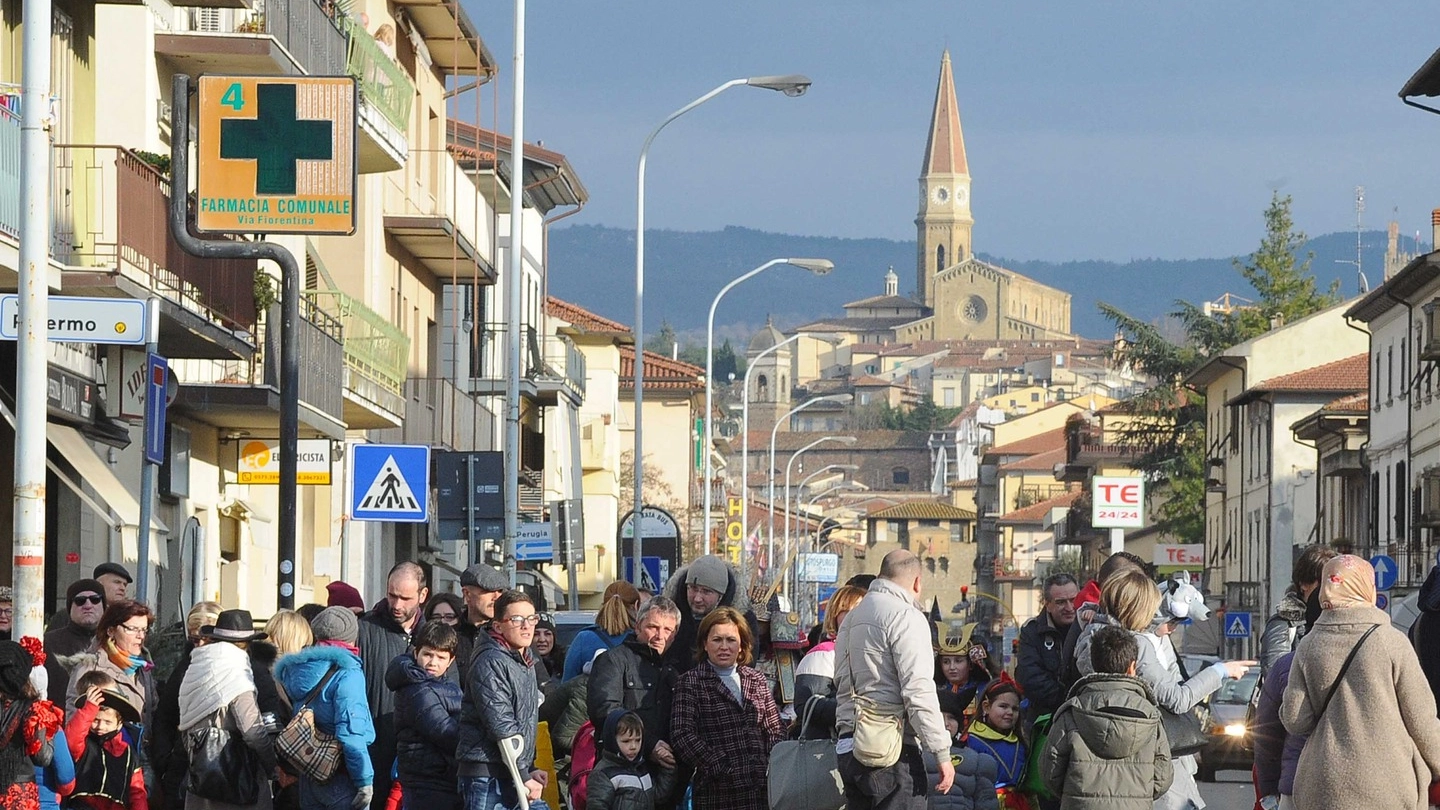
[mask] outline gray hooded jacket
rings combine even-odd
[[[1148,810],[1169,788],[1174,777],[1169,747],[1153,694],[1144,682],[1134,677],[1110,674],[1091,674],[1077,682],[1068,701],[1057,711],[1041,761],[1042,775],[1049,790],[1062,797],[1061,810],[1086,810],[1093,807],[1108,810]]]

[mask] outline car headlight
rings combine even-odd
[[[1224,728],[1224,735],[1234,737],[1243,737],[1247,732],[1247,727],[1242,723],[1227,724]]]

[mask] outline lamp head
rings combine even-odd
[[[809,77],[797,74],[789,75],[767,76],[752,77],[745,80],[748,85],[782,92],[785,96],[796,97],[803,95],[813,83]]]
[[[818,276],[823,276],[828,274],[833,270],[834,266],[833,262],[825,259],[809,258],[790,258],[785,261],[789,264],[804,269]]]

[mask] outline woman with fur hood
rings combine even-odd
[[[1415,654],[1404,635],[1391,627],[1389,616],[1376,607],[1375,571],[1366,560],[1350,555],[1340,555],[1325,565],[1320,585],[1321,616],[1294,655],[1279,717],[1289,734],[1308,735],[1294,775],[1294,806],[1300,808],[1358,807],[1399,810],[1426,810],[1429,785],[1440,772],[1440,725],[1433,696]],[[1357,755],[1358,741],[1363,741],[1363,755]],[[1341,672],[1350,657],[1349,670]]]
[[[757,652],[762,640],[758,621],[750,606],[748,594],[739,572],[720,556],[708,555],[698,558],[675,572],[664,587],[664,595],[672,599],[680,609],[681,619],[669,652],[673,662],[679,672],[684,673],[696,665],[698,628],[705,617],[718,607],[732,607],[743,615],[756,642]]]
[[[203,643],[192,650],[179,695],[179,719],[180,745],[185,746],[191,762],[201,754],[191,748],[192,733],[209,725],[219,726],[240,737],[255,755],[252,773],[234,778],[254,780],[258,787],[258,802],[248,805],[230,804],[216,798],[204,798],[189,792],[185,798],[185,810],[222,810],[244,806],[267,810],[271,807],[270,777],[275,772],[276,760],[271,737],[262,718],[249,656],[244,647],[251,642],[264,639],[266,634],[255,632],[250,612],[243,610],[228,610],[220,613],[215,623],[201,628]]]

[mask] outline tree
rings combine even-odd
[[[673,326],[666,320],[662,319],[660,330],[649,336],[645,342],[645,350],[668,357],[672,355],[678,342],[678,336]]]
[[[1114,323],[1122,337],[1112,357],[1154,376],[1156,384],[1127,402],[1128,411],[1136,415],[1120,439],[1137,451],[1131,465],[1168,489],[1168,499],[1158,511],[1160,528],[1187,543],[1203,543],[1207,460],[1205,441],[1205,402],[1198,393],[1184,389],[1182,380],[1209,360],[1232,346],[1339,303],[1338,282],[1320,293],[1310,270],[1311,255],[1302,260],[1296,256],[1306,237],[1294,228],[1290,197],[1275,193],[1264,213],[1265,233],[1257,250],[1245,261],[1235,260],[1236,269],[1256,293],[1254,304],[1226,312],[1207,314],[1203,307],[1178,299],[1172,315],[1184,335],[1179,341],[1170,338],[1174,324],[1157,325],[1141,321],[1108,304],[1099,304],[1101,312]]]
[[[682,527],[681,550],[682,560],[691,560],[700,554],[703,531],[703,507],[698,506],[687,509],[682,499],[676,495],[672,486],[664,478],[657,464],[653,463],[653,457],[648,453],[643,457],[647,460],[642,473],[643,504],[664,509],[677,519]],[[620,502],[619,507],[621,519],[632,509],[634,488],[634,450],[622,451],[618,473]]]

